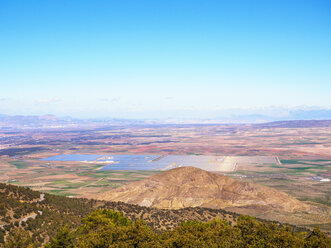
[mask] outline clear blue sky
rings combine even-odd
[[[1,0],[0,5],[0,114],[50,114],[80,116],[149,117],[154,113],[165,113],[170,116],[177,111],[211,111],[236,108],[264,108],[270,106],[318,106],[331,109],[331,1],[305,0],[226,1],[188,0],[144,1],[140,0],[100,1],[87,1]]]

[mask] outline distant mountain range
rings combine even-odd
[[[270,128],[296,128],[315,127],[331,127],[331,120],[292,120],[290,121],[279,121],[264,123],[258,124],[254,124],[255,127]]]
[[[25,128],[29,129],[40,128],[84,127],[89,126],[125,125],[149,125],[172,124],[259,124],[260,126],[271,127],[314,127],[330,126],[331,116],[331,110],[323,109],[325,110],[295,110],[287,112],[286,114],[273,116],[268,114],[242,114],[234,115],[224,114],[224,116],[216,118],[206,118],[202,119],[188,118],[179,119],[175,118],[161,119],[130,119],[108,118],[81,119],[69,117],[58,117],[54,115],[39,115],[31,116],[17,115],[13,116],[0,114],[0,129],[6,129]]]

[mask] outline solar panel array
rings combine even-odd
[[[43,159],[40,160],[43,161],[89,161],[91,162],[96,160],[101,157],[102,157],[102,155],[90,154],[61,154],[63,155],[59,155]]]
[[[104,170],[167,170],[179,167],[191,166],[210,171],[235,171],[237,164],[264,164],[271,163],[276,164],[280,161],[276,157],[262,156],[230,156],[224,157],[216,156],[194,155],[119,155],[115,154],[109,155],[83,154],[65,154],[51,157],[44,159],[40,159],[43,161],[75,161],[97,163],[103,163],[108,164],[101,169]]]
[[[216,170],[218,164],[221,164],[216,161],[215,156],[193,155],[168,155],[155,162],[159,165],[157,166],[164,169],[170,169],[180,167],[191,166],[207,170]]]
[[[113,163],[110,164],[102,168],[102,170],[161,170],[156,164],[151,161],[161,156],[159,155],[110,155],[113,159]]]

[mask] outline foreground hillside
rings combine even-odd
[[[242,239],[248,235],[256,235],[262,230],[268,230],[269,236],[264,236],[269,239],[271,230],[277,230],[277,235],[290,236],[290,240],[299,240],[300,245],[311,242],[325,242],[325,235],[317,229],[310,235],[310,231],[290,226],[282,229],[281,224],[244,217],[240,217],[236,214],[219,209],[197,208],[186,208],[175,210],[163,210],[122,203],[82,199],[74,199],[42,193],[25,188],[0,183],[0,247],[41,247],[52,240],[48,247],[96,247],[109,247],[111,241],[122,247],[191,247],[195,245],[202,248],[208,243],[201,243],[198,238],[203,236],[210,242],[218,242],[226,238],[229,245],[241,235]],[[150,246],[145,243],[135,246],[131,242],[141,242],[141,238],[147,235],[150,242]],[[63,240],[70,241],[73,245],[60,245],[56,246],[56,242],[63,244]],[[243,224],[249,233],[244,233],[238,229]],[[106,234],[113,238],[104,240]],[[66,227],[58,233],[60,227]],[[105,246],[96,246],[101,242]],[[146,222],[147,226],[139,220],[140,219]],[[120,214],[111,211],[121,212],[125,217]],[[122,221],[114,223],[114,219]],[[190,221],[184,225],[180,223]],[[100,213],[97,209],[102,209]],[[213,222],[203,224],[208,221]],[[124,228],[122,223],[126,223]],[[215,233],[216,229],[220,233]]]
[[[139,219],[144,220],[151,229],[164,232],[164,231],[173,229],[179,226],[181,222],[190,221],[206,222],[214,219],[223,220],[228,224],[233,226],[237,224],[239,215],[221,209],[195,208],[186,208],[175,210],[164,210],[117,202],[110,202],[93,200],[69,198],[49,194],[45,194],[22,187],[4,184],[0,184],[0,247],[3,247],[5,241],[20,239],[26,239],[31,243],[35,243],[38,248],[50,241],[51,238],[56,236],[60,227],[69,226],[67,227],[74,230],[82,224],[82,219],[92,212],[98,209],[109,209],[123,213],[125,217],[132,221]],[[290,230],[303,231],[310,232],[306,229],[301,229],[291,225]],[[13,247],[28,247],[24,245],[19,246],[10,246]],[[263,223],[272,223],[265,221]]]
[[[222,210],[199,208],[186,208],[178,210],[163,210],[122,203],[70,198],[48,194],[44,194],[27,188],[4,184],[0,184],[0,248],[4,241],[20,227],[31,235],[32,241],[40,245],[46,242],[58,232],[59,227],[64,226],[68,224],[71,228],[75,228],[81,224],[81,218],[85,217],[90,213],[97,209],[110,209],[121,212],[131,220],[142,219],[154,230],[164,230],[174,228],[184,221],[193,220],[205,222],[216,218],[226,220],[230,223],[235,223],[238,215],[233,213]]]
[[[214,247],[235,248],[276,247],[311,248],[316,247],[323,248],[327,248],[331,246],[331,240],[317,228],[309,234],[293,232],[290,227],[281,227],[275,224],[269,224],[260,222],[251,217],[243,216],[239,217],[236,224],[232,226],[226,221],[215,220],[205,223],[194,221],[183,222],[180,226],[168,231],[159,233],[154,231],[141,220],[137,220],[133,222],[124,217],[123,214],[109,210],[101,210],[93,213],[82,220],[82,224],[77,228],[71,231],[69,228],[63,228],[51,242],[45,246],[49,248],[66,247],[88,247],[92,248],[97,247],[101,248],[112,247],[165,247],[169,248],[184,247]]]

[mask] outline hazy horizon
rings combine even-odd
[[[7,115],[0,112],[0,117],[8,118],[7,117],[23,116],[27,117],[32,116],[55,116],[60,120],[75,120],[108,121],[115,120],[142,121],[148,123],[176,123],[180,124],[199,123],[203,124],[204,123],[208,124],[217,123],[231,124],[242,123],[261,123],[277,121],[306,120],[331,120],[331,109],[323,109],[315,107],[280,108],[274,107],[268,107],[270,108],[256,109],[233,109],[213,111],[191,110],[185,110],[174,112],[157,112],[141,113],[137,112],[127,113],[120,113],[109,115],[99,114],[101,115],[56,115],[49,113],[28,115],[24,114]],[[24,122],[24,118],[20,120]],[[25,120],[28,121],[29,117]]]

